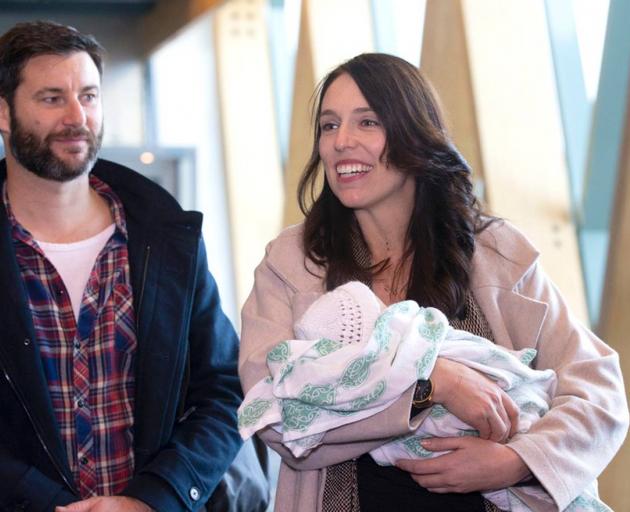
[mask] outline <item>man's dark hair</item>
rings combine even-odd
[[[93,36],[80,33],[75,28],[48,21],[36,21],[16,24],[13,28],[0,37],[0,95],[12,107],[15,92],[20,83],[22,70],[31,58],[42,55],[64,55],[76,52],[86,52],[90,56],[102,76],[103,68],[103,48]]]

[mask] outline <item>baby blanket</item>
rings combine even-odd
[[[453,329],[442,312],[434,308],[423,308],[413,301],[405,301],[385,307],[367,286],[358,282],[350,282],[320,297],[294,326],[297,339],[281,341],[266,356],[271,376],[258,383],[248,392],[240,409],[238,418],[241,435],[245,440],[262,428],[270,426],[282,434],[283,444],[297,457],[305,456],[319,444],[328,430],[371,416],[385,409],[418,380],[429,378],[438,355],[463,364],[488,376],[507,392],[519,407],[519,432],[526,432],[535,421],[547,412],[556,384],[555,372],[535,370],[529,366],[537,354],[534,349],[511,351],[465,331]],[[437,403],[417,430],[411,434],[393,439],[369,453],[379,465],[393,465],[398,459],[434,457],[444,453],[427,451],[419,444],[423,438],[479,435],[476,431]],[[485,493],[485,497],[504,510],[523,511],[531,510],[509,488]],[[566,510],[574,512],[611,510],[597,499],[595,490],[580,495]],[[540,485],[529,485],[525,491],[543,502],[554,503]]]

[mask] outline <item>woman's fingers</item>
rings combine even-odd
[[[490,422],[492,433],[488,439],[496,442],[503,443],[507,442],[518,430],[518,422],[519,410],[516,404],[509,395],[499,388],[498,392],[499,399],[495,405],[495,416],[491,416]],[[494,385],[498,387],[494,382]]]
[[[509,417],[509,414],[505,407],[505,399],[501,396],[501,400],[495,409],[497,416],[495,423],[495,427],[493,430],[493,434],[489,439],[496,442],[502,443],[506,442],[509,437],[511,428],[511,421]]]
[[[511,415],[516,411],[516,423],[518,416],[518,409],[510,397],[493,382],[490,382],[490,387],[488,391],[490,398],[486,404],[486,408],[482,414],[484,414],[487,427],[483,429],[484,433],[487,432],[487,435],[482,434],[482,430],[479,430],[481,438],[504,444],[512,434],[513,422]],[[483,425],[483,419],[479,422]],[[473,424],[470,426],[477,426]]]
[[[489,436],[482,439],[487,439],[496,442],[500,442],[500,440],[503,436],[506,429],[506,427],[499,414],[495,410],[495,414],[488,417],[487,419],[489,426],[490,431]]]
[[[435,402],[443,404],[454,415],[477,430],[482,439],[498,442],[505,442],[516,430],[518,422],[518,408],[507,394],[493,381],[476,371],[462,364],[439,357],[431,376],[436,385]]]
[[[408,472],[415,481],[432,492],[467,492],[508,487],[520,481],[529,474],[529,470],[517,453],[506,445],[484,440],[470,436],[451,438],[431,438],[422,440],[422,446],[429,451],[439,451],[450,450],[449,452],[430,459],[413,459],[397,460],[396,466]]]
[[[483,439],[490,439],[492,432],[492,425],[489,419],[485,420],[487,421],[482,421],[476,425],[471,425],[477,429],[479,433],[479,437]]]
[[[512,437],[518,431],[519,425],[519,409],[516,403],[505,393],[503,393],[503,405],[508,414],[509,421],[511,426],[509,434],[508,439]]]

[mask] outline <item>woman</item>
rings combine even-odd
[[[322,445],[303,459],[295,459],[280,443],[278,434],[267,428],[260,436],[283,457],[276,499],[277,511],[336,510],[486,510],[480,490],[508,487],[536,477],[562,510],[603,470],[621,444],[627,430],[628,412],[616,353],[573,319],[564,301],[538,265],[536,250],[516,229],[504,222],[482,216],[472,193],[469,168],[450,142],[433,94],[417,69],[401,59],[383,54],[363,54],[332,70],[320,86],[315,114],[315,143],[299,187],[300,204],[306,216],[304,224],[287,229],[269,245],[255,276],[255,286],[243,310],[240,374],[245,392],[267,375],[266,354],[281,340],[293,338],[293,324],[321,294],[353,279],[365,282],[386,305],[408,298],[441,309],[456,327],[487,338],[510,349],[537,348],[536,369],[555,369],[559,384],[549,412],[528,433],[515,435],[517,410],[513,402],[494,383],[467,367],[439,357],[428,382],[420,381],[389,408],[371,418],[327,432]],[[400,461],[397,468],[380,468],[365,454],[392,437],[411,433],[425,417],[421,410],[427,403],[439,403],[479,431],[481,436],[433,440],[423,447],[431,451],[453,450],[432,460]],[[317,176],[323,163],[324,187],[317,192]],[[308,198],[317,195],[312,207],[307,207]]]

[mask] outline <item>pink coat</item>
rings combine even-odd
[[[517,452],[562,510],[591,482],[601,473],[622,444],[628,429],[628,408],[617,354],[573,317],[562,297],[540,266],[537,251],[523,235],[507,222],[497,222],[478,236],[473,262],[472,290],[491,327],[496,343],[511,349],[536,348],[539,353],[534,365],[538,369],[552,368],[558,374],[558,387],[549,412],[527,433],[516,435],[508,444]],[[239,372],[245,393],[268,373],[265,361],[268,351],[281,340],[294,338],[292,325],[323,292],[322,270],[309,260],[305,262],[301,243],[302,227],[298,225],[286,229],[267,246],[266,255],[256,270],[254,287],[242,310],[242,337],[239,362]],[[368,419],[326,433],[323,444],[305,458],[296,460],[280,443],[280,435],[269,429],[260,432],[260,437],[283,458],[276,497],[276,512],[314,512],[320,510],[326,467],[362,455],[394,436],[406,434],[415,429],[424,415],[409,420],[411,389],[388,409]],[[533,510],[545,510],[540,505],[523,496]]]

